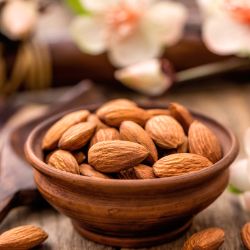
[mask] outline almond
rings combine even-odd
[[[0,235],[0,249],[5,250],[23,250],[30,249],[34,247],[39,245],[47,239],[48,237],[47,233],[40,228],[32,225],[24,225],[26,226],[21,226],[17,227],[5,232]]]
[[[96,112],[97,115],[101,117],[102,116],[104,115],[102,114],[108,112],[105,110],[109,110],[110,108],[119,106],[124,107],[137,107],[137,104],[134,102],[130,100],[126,99],[125,99],[119,98],[121,99],[117,99],[111,100],[103,104]]]
[[[207,158],[212,162],[214,163],[221,159],[222,157],[222,152],[219,140],[217,138],[213,132],[206,126],[200,122],[198,121],[194,121],[190,127],[188,135],[189,147],[190,152],[192,153],[201,155]]]
[[[148,113],[144,110],[138,107],[128,106],[130,107],[117,106],[113,106],[105,109],[105,112],[100,113],[97,113],[99,118],[104,122],[109,125],[112,126],[119,127],[122,122],[125,121],[134,121],[134,122],[139,124],[142,126],[144,126],[149,117]]]
[[[58,146],[59,148],[72,151],[77,150],[81,148],[85,145],[86,145],[94,133],[95,129],[95,125],[93,123],[87,122],[83,122],[75,125],[66,130],[59,141]]]
[[[142,145],[146,148],[147,148],[150,153],[149,157],[148,158],[149,162],[153,163],[158,160],[158,155],[156,147],[153,141],[144,129],[134,122],[130,121],[123,121],[120,127],[120,131],[121,137],[124,141],[125,140],[138,143]]]
[[[192,235],[185,243],[182,249],[185,250],[217,250],[224,242],[225,238],[225,234],[223,230],[219,228],[210,228],[203,230]]]
[[[157,177],[154,175],[153,168],[142,164],[138,164],[140,165],[134,167],[134,172],[137,178],[140,179],[152,179]]]
[[[189,149],[188,139],[185,135],[185,138],[183,144],[180,145],[177,149],[177,153],[188,153]]]
[[[128,168],[130,169],[126,169],[119,172],[118,177],[121,179],[137,179],[137,178],[136,176],[133,168]]]
[[[76,160],[78,164],[80,164],[84,162],[86,158],[85,154],[83,152],[79,151],[80,152],[72,152],[72,153]]]
[[[167,109],[148,109],[147,112],[150,116],[151,117],[161,115],[170,115],[170,111]]]
[[[110,177],[104,174],[97,171],[91,166],[88,164],[81,164],[79,168],[80,170],[81,175],[89,177],[98,178],[106,179],[110,179]]]
[[[64,132],[72,126],[76,124],[81,122],[86,121],[87,118],[89,114],[89,111],[85,110],[81,110],[79,111],[73,112],[65,116],[58,121],[51,127],[49,129],[45,135],[42,142],[42,149],[45,150],[52,150],[56,148],[59,141]]]
[[[149,154],[148,150],[143,146],[139,144],[132,142],[115,140],[117,141],[107,141],[99,142],[93,145],[90,149],[88,153],[88,159],[90,164],[97,170],[101,172],[108,173],[112,173],[119,172],[123,170],[137,165],[145,159]]]
[[[246,249],[250,250],[250,222],[246,223],[242,228],[241,232],[241,236],[243,243],[246,248]]]
[[[96,130],[102,129],[104,128],[108,128],[108,126],[101,121],[96,114],[90,114],[88,117],[87,121],[92,123],[95,124],[96,128]]]
[[[77,174],[79,174],[79,166],[75,158],[70,152],[64,150],[60,150],[60,149],[51,153],[48,158],[48,163],[49,165],[54,167],[57,169],[72,173]]]
[[[178,176],[187,173],[198,171],[207,167],[211,166],[213,163],[211,162],[206,158],[202,156],[194,154],[186,153],[178,153],[170,155],[164,157],[159,160],[153,165],[153,169],[154,173],[157,177],[165,177]]]
[[[170,103],[169,108],[170,114],[181,124],[185,131],[187,133],[190,126],[193,121],[193,118],[190,112],[183,106],[177,103]]]
[[[114,128],[106,128],[98,130],[92,138],[90,144],[92,146],[96,143],[98,142],[105,141],[120,140],[120,133]]]
[[[167,149],[176,148],[182,144],[183,144],[185,139],[185,135],[183,129],[179,123],[173,118],[169,116],[163,115],[159,115],[161,116],[156,116],[152,118],[146,123],[146,127],[145,128],[147,132],[157,145],[163,148]]]

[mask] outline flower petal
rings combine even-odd
[[[162,69],[161,61],[156,59],[152,59],[147,61],[133,65],[127,67],[116,71],[115,74],[115,78],[123,83],[124,85],[141,93],[152,96],[156,96],[162,94],[171,86],[173,81],[172,77],[165,74]]]
[[[132,34],[128,37],[124,39],[116,41],[113,41],[110,45],[108,54],[111,61],[114,65],[123,67],[137,63],[146,60],[153,58],[157,56],[161,53],[162,49],[155,41],[150,41],[145,35],[142,31],[138,30]]]
[[[97,12],[101,12],[108,9],[110,6],[115,5],[120,1],[118,0],[80,0],[84,8],[85,8],[90,11]]]
[[[226,55],[239,53],[242,51],[250,51],[250,31],[249,27],[240,23],[236,21],[232,18],[226,15],[219,15],[211,16],[204,22],[203,33],[203,37],[204,41],[209,49],[213,52],[222,55]]]
[[[73,20],[71,28],[71,33],[73,38],[79,47],[82,51],[90,54],[95,55],[99,54],[105,51],[106,47],[105,32],[105,26],[102,18],[101,17],[93,16],[88,16],[84,17],[78,17]]]
[[[241,159],[234,163],[230,168],[230,183],[234,186],[241,191],[246,191],[250,190],[250,179],[249,164],[248,159]]]
[[[151,6],[146,13],[142,24],[148,35],[152,39],[156,39],[161,44],[165,44],[170,46],[176,43],[181,37],[183,33],[183,29],[187,19],[187,9],[182,4],[174,2],[168,1],[160,1]]]

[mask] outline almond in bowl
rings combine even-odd
[[[42,194],[54,207],[67,216],[71,218],[74,226],[81,235],[94,241],[105,244],[121,247],[146,247],[159,244],[174,238],[189,228],[194,215],[201,211],[214,201],[223,191],[226,187],[228,182],[228,167],[235,158],[238,151],[238,144],[233,134],[229,130],[213,120],[202,115],[192,113],[181,104],[173,103],[169,105],[169,109],[163,106],[138,106],[134,101],[123,99],[117,99],[91,110],[83,109],[55,117],[42,123],[32,131],[26,143],[26,155],[35,170],[34,175],[38,188]]]

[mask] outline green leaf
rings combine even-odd
[[[233,193],[236,194],[242,194],[243,192],[238,189],[231,184],[228,186],[228,190]]]
[[[66,4],[77,14],[81,15],[88,14],[88,12],[81,3],[80,0],[65,0]]]

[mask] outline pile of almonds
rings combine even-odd
[[[135,102],[125,99],[116,99],[103,104],[93,115],[87,110],[76,111],[66,115],[49,128],[44,137],[42,143],[42,148],[45,153],[45,161],[52,167],[75,174],[79,174],[90,177],[104,178],[131,179],[147,179],[177,176],[187,173],[197,171],[210,166],[222,158],[222,152],[220,143],[214,133],[203,123],[194,119],[189,111],[183,106],[177,103],[171,103],[168,109],[143,109],[137,106]]]

